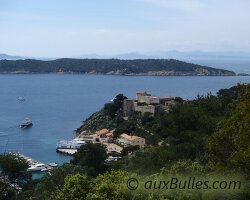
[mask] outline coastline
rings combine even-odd
[[[158,77],[175,77],[185,76],[190,77],[201,76],[205,76],[205,77],[209,76],[213,77],[222,76],[247,76],[245,75],[237,75],[234,71],[233,73],[235,74],[220,74],[216,75],[212,74],[183,74],[179,73],[171,74],[157,74],[157,71],[155,74],[141,73],[120,74],[116,73],[91,73],[93,72],[86,73],[68,72],[50,72],[46,73],[28,72],[22,72],[16,71],[18,72],[0,72],[0,75],[39,75],[47,75],[51,74],[56,75],[68,75],[66,74],[73,75],[100,75],[111,76],[133,76]]]

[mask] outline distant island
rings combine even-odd
[[[109,59],[79,59],[63,58],[54,60],[46,61],[32,59],[20,60],[0,60],[0,73],[3,74],[7,73],[14,74],[46,73],[68,73],[91,74],[121,75],[134,75],[157,76],[233,76],[237,75],[233,72],[228,70],[214,68],[185,62],[173,59],[141,59],[131,60]]]
[[[236,75],[241,76],[250,76],[249,74],[245,73],[239,73]]]

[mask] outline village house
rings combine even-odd
[[[106,129],[102,129],[95,132],[97,136],[99,136],[101,138],[106,138],[106,134],[109,133],[109,130],[105,128]]]
[[[143,148],[145,145],[145,139],[137,136],[131,136],[124,133],[122,134],[121,134],[118,140],[118,142],[122,145],[126,147],[127,146],[133,146],[137,145],[141,147],[139,148]]]
[[[113,137],[113,131],[109,131],[108,129],[103,129],[96,131],[95,135],[96,134],[98,138],[101,143],[107,143],[112,141]]]
[[[77,137],[80,139],[88,143],[108,143],[112,141],[113,139],[113,131],[109,131],[108,129],[102,129],[97,131],[96,130],[95,134],[88,135],[84,134],[81,134]]]
[[[110,143],[106,143],[105,146],[106,144],[107,154],[121,154],[121,151],[124,149],[122,147],[117,145],[118,144]]]

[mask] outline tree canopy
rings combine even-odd
[[[1,172],[0,172],[2,176],[6,176],[7,177],[9,182],[12,183],[17,184],[20,186],[22,185],[26,182],[31,178],[31,174],[27,172],[28,167],[28,163],[22,158],[16,154],[8,153],[9,154],[1,155],[0,156],[0,168]]]
[[[106,160],[107,156],[106,149],[104,145],[97,143],[99,144],[95,144],[90,143],[83,145],[82,145],[74,155],[72,160],[71,161],[72,164],[80,165],[84,168],[87,168],[88,173],[91,175],[96,175],[103,172],[105,168],[104,161]]]
[[[209,137],[208,142],[206,146],[206,156],[210,163],[214,166],[226,166],[224,167],[239,169],[249,175],[250,175],[250,84],[238,86],[241,91],[240,97],[238,98],[236,106],[233,112],[232,116],[224,120],[221,126],[221,128],[214,133]]]

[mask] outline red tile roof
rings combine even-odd
[[[174,97],[170,96],[168,97],[161,97],[160,100],[174,100]]]
[[[146,92],[144,91],[137,91],[136,94],[146,94]]]
[[[124,133],[119,136],[122,138],[124,138],[130,141],[135,140],[133,139],[141,138],[137,136],[131,136]]]
[[[110,132],[109,131],[108,129],[102,129],[98,131],[96,131],[96,133],[99,137],[101,135],[105,135]]]

